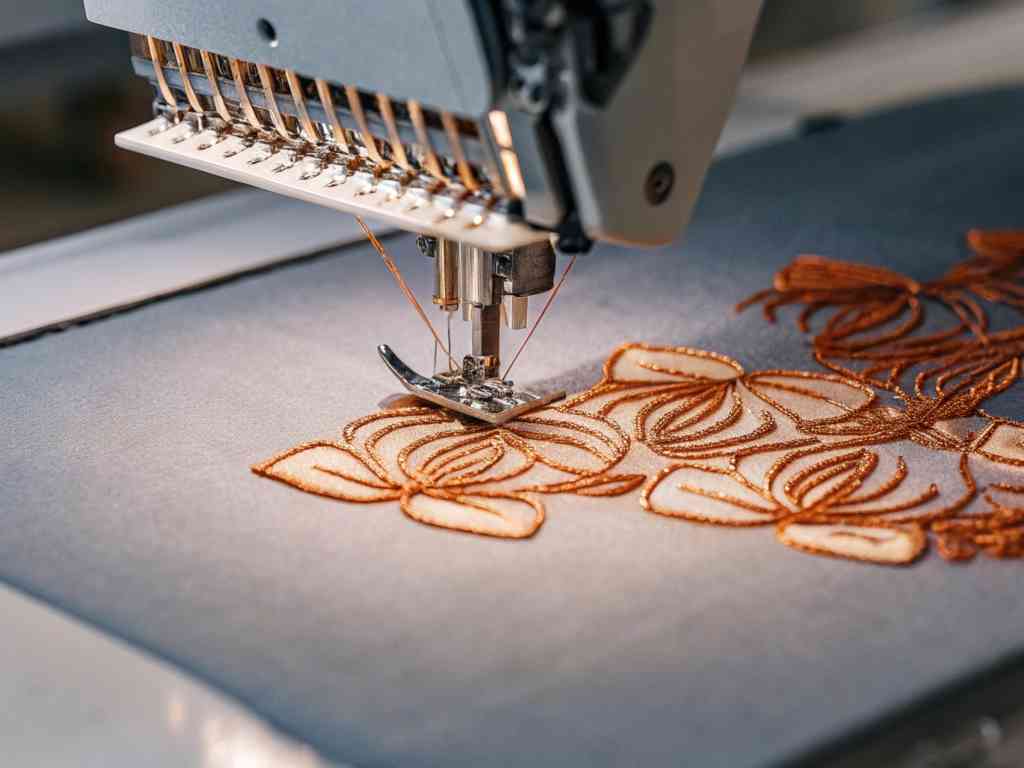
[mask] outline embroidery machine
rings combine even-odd
[[[761,4],[760,0],[396,0],[307,0],[298,7],[288,0],[84,0],[89,20],[132,32],[132,64],[156,89],[153,120],[116,136],[119,146],[419,233],[421,251],[435,262],[433,304],[450,316],[457,311],[472,327],[472,351],[445,373],[422,377],[382,344],[378,352],[412,394],[474,417],[499,423],[559,397],[516,390],[500,367],[500,328],[526,329],[529,298],[554,288],[555,248],[569,254],[586,251],[594,239],[620,244],[660,245],[672,241],[686,224],[724,122]]]

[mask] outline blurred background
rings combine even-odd
[[[0,29],[0,78],[5,90],[0,115],[0,252],[231,188],[230,182],[116,149],[111,134],[149,119],[152,94],[149,86],[131,73],[126,35],[86,23],[80,0],[0,0],[4,22]],[[1024,3],[1016,0],[767,0],[734,117],[726,133],[725,145],[739,147],[793,128],[794,121],[806,127],[828,125],[835,115],[855,113],[898,101],[964,86],[993,84],[1024,79]]]

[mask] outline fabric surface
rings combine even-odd
[[[372,349],[384,341],[417,368],[430,368],[429,339],[369,246],[354,246],[322,260],[290,267],[0,350],[0,452],[4,455],[0,577],[188,668],[235,695],[283,728],[346,762],[362,765],[617,764],[755,766],[784,762],[1024,649],[1019,565],[982,559],[961,568],[930,558],[905,571],[813,557],[776,546],[767,530],[725,531],[643,513],[632,496],[551,503],[543,531],[525,543],[476,538],[413,524],[391,505],[350,505],[305,494],[250,474],[249,465],[300,442],[330,436],[397,388]],[[580,261],[514,373],[519,381],[553,380],[575,391],[597,380],[601,360],[622,340],[689,345],[728,354],[749,368],[813,368],[806,340],[787,321],[771,327],[755,312],[734,316],[732,304],[770,283],[774,270],[802,250],[883,265],[920,278],[938,275],[963,256],[965,229],[1023,224],[1024,151],[1018,139],[1024,92],[1003,91],[924,104],[716,163],[684,243],[648,252],[601,247]],[[429,286],[428,265],[407,236],[386,241],[413,286]],[[1000,395],[989,410],[1021,418],[1020,390]]]

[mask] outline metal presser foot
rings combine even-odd
[[[378,351],[383,361],[409,392],[417,397],[461,414],[496,425],[502,424],[523,414],[565,397],[564,391],[541,395],[522,390],[516,391],[511,384],[498,378],[482,379],[478,384],[467,380],[460,371],[428,378],[412,370],[386,345],[379,345]]]
[[[500,330],[502,323],[513,329],[526,329],[528,296],[552,290],[556,255],[547,241],[501,253],[494,253],[450,240],[420,237],[418,243],[421,251],[435,262],[433,303],[449,314],[461,309],[462,317],[472,325],[472,354],[464,356],[461,369],[426,377],[412,370],[386,345],[379,346],[378,351],[385,364],[411,394],[456,412],[493,424],[500,424],[565,397],[564,391],[542,395],[515,389],[512,382],[501,379],[499,366]]]

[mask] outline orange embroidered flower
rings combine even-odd
[[[806,331],[816,311],[834,310],[814,339],[815,357],[831,373],[779,370],[747,372],[730,357],[692,348],[627,344],[611,353],[599,384],[563,403],[498,428],[469,424],[446,412],[420,407],[376,413],[347,425],[340,442],[324,441],[299,446],[253,468],[256,473],[320,495],[356,502],[398,502],[405,514],[424,523],[487,535],[520,538],[532,535],[544,520],[543,493],[619,496],[646,481],[640,500],[647,511],[700,523],[736,527],[773,525],[781,543],[807,552],[888,564],[913,563],[933,540],[943,558],[963,561],[982,551],[995,557],[1024,557],[1024,485],[1014,475],[1024,471],[1024,424],[989,416],[980,405],[1018,382],[1024,345],[1024,326],[991,332],[981,300],[1024,308],[1024,233],[971,232],[968,240],[976,255],[932,282],[920,283],[890,270],[803,255],[777,275],[774,288],[743,303],[763,302],[769,320],[780,305],[803,304],[799,325]],[[956,319],[942,330],[917,335],[927,301],[941,303]],[[611,472],[621,462],[648,474]]]
[[[1008,450],[1013,441],[1006,431],[1024,428],[977,417],[959,417],[959,408],[919,407],[915,410],[883,405],[864,383],[834,375],[789,371],[744,372],[735,361],[690,349],[629,345],[613,354],[601,385],[574,399],[574,405],[633,424],[633,436],[652,452],[677,460],[657,472],[646,484],[641,501],[648,511],[701,523],[737,527],[775,525],[779,540],[799,550],[882,563],[908,564],[925,552],[929,530],[938,536],[941,554],[950,557],[955,543],[962,558],[970,548],[958,522],[970,518],[972,536],[995,536],[1006,553],[1015,546],[1005,522],[1018,519],[1005,512],[965,518],[963,512],[978,494],[970,462],[1024,466],[1024,449]],[[988,552],[997,541],[981,540]],[[911,464],[927,464],[911,474]]]
[[[629,448],[629,439],[613,422],[564,409],[546,409],[497,428],[464,422],[448,412],[431,408],[407,408],[376,413],[352,422],[344,428],[341,441],[321,441],[300,445],[252,468],[254,472],[315,494],[352,502],[398,502],[404,514],[426,524],[497,537],[520,538],[532,536],[543,522],[545,511],[538,494],[618,495],[638,486],[644,479],[641,475],[613,474],[609,471],[622,460]]]

